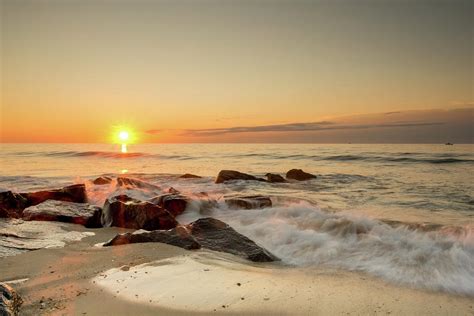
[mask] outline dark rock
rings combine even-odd
[[[203,177],[192,174],[187,173],[185,174],[180,176],[179,178],[188,179],[194,179],[201,178]]]
[[[19,194],[15,193],[11,191],[4,191],[0,193],[0,218],[17,218],[21,217],[22,210],[27,206],[27,199],[23,196]]]
[[[172,187],[170,187],[167,191],[168,193],[177,194],[181,194],[179,193],[181,192],[176,189]]]
[[[292,179],[300,181],[303,181],[313,179],[317,178],[315,177],[317,176],[307,173],[300,169],[291,169],[291,170],[287,172],[286,177],[288,179]]]
[[[31,206],[39,204],[47,200],[54,200],[71,202],[80,203],[85,203],[87,199],[86,196],[86,190],[84,184],[77,184],[73,185],[67,186],[61,189],[49,190],[35,192],[29,193],[21,193],[27,200],[27,206]]]
[[[198,249],[201,247],[216,251],[234,254],[255,262],[268,262],[280,260],[278,258],[246,237],[237,232],[227,224],[214,218],[203,218],[185,226],[181,226],[165,231],[157,231],[147,232],[139,231],[132,234],[128,233],[118,235],[103,246],[121,245],[131,243],[160,242],[169,244],[187,249]]]
[[[92,183],[96,185],[103,185],[110,184],[112,182],[112,178],[107,176],[102,176],[93,180]]]
[[[222,221],[212,218],[202,218],[186,226],[190,232],[201,245],[204,248],[212,250],[234,254],[255,262],[269,262],[279,260],[278,258],[245,236],[237,232],[231,227]]]
[[[282,176],[277,174],[268,173],[266,174],[267,180],[268,182],[275,183],[280,183],[287,182]]]
[[[188,199],[182,195],[178,194],[169,193],[155,197],[148,201],[163,208],[169,211],[173,216],[177,216],[183,213],[186,208],[188,203]]]
[[[20,307],[23,303],[23,301],[19,294],[10,286],[4,283],[0,283],[0,316],[15,316],[19,314]]]
[[[26,208],[23,212],[23,220],[48,221],[57,221],[78,224],[91,228],[95,228],[102,227],[101,220],[102,209],[99,207],[84,203],[77,203],[52,200],[48,200],[37,205]]]
[[[227,205],[232,208],[245,209],[252,209],[270,207],[272,206],[272,202],[270,198],[265,196],[257,195],[252,196],[243,196],[227,197],[223,197]]]
[[[176,226],[178,227],[168,230],[156,230],[149,232],[141,231],[137,231],[133,233],[128,233],[120,234],[116,236],[111,240],[103,246],[113,246],[126,244],[133,243],[138,243],[157,242],[164,243],[183,248],[188,250],[199,249],[201,246],[196,240],[188,231],[186,227],[180,226]]]
[[[137,200],[124,195],[120,195],[106,200],[103,210],[101,222],[104,227],[112,226],[136,229],[156,230],[159,229],[170,229],[176,227],[178,223],[170,212],[157,205],[147,202]]]
[[[221,170],[218,175],[215,181],[215,183],[222,183],[227,181],[236,180],[248,180],[261,181],[265,181],[264,179],[258,178],[254,176],[236,171],[232,170]]]

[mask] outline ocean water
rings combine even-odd
[[[58,187],[71,183],[86,183],[90,202],[101,206],[107,197],[121,193],[144,199],[150,198],[172,187],[193,198],[186,212],[177,219],[186,224],[200,217],[213,216],[226,222],[281,258],[284,265],[293,266],[338,268],[368,273],[398,284],[474,296],[474,145],[371,145],[263,144],[155,144],[130,146],[128,154],[121,154],[119,146],[83,144],[2,144],[0,152],[0,188],[16,191],[25,191]],[[263,177],[268,172],[283,174],[291,168],[301,168],[318,176],[316,180],[274,184],[261,182],[243,181],[221,184],[214,184],[215,177],[221,169],[232,169]],[[230,210],[223,202],[222,196],[233,194],[263,194],[271,196],[274,206],[261,210]],[[140,187],[118,187],[114,181],[111,185],[95,186],[89,180],[103,174],[138,178],[146,184]],[[199,192],[205,192],[219,203],[215,207],[209,208]],[[180,179],[176,176],[190,172],[204,177],[201,179]]]

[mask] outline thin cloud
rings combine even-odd
[[[196,137],[203,136],[213,136],[226,134],[245,133],[274,132],[301,132],[314,131],[337,130],[363,129],[378,128],[414,127],[440,125],[445,124],[442,122],[401,122],[382,124],[339,124],[335,122],[324,121],[320,122],[307,122],[286,124],[255,126],[232,127],[228,128],[204,129],[198,129],[186,130],[181,136],[192,136]]]

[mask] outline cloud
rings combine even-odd
[[[325,121],[319,122],[306,122],[286,124],[254,126],[232,127],[227,128],[205,129],[195,129],[187,130],[181,135],[186,136],[192,136],[196,137],[205,136],[213,136],[225,134],[246,133],[275,132],[303,132],[314,131],[337,130],[363,129],[378,128],[412,127],[441,125],[445,123],[441,122],[398,122],[382,124],[339,124],[335,122]]]

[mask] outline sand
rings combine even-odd
[[[70,225],[73,230],[94,232],[95,235],[68,244],[63,248],[38,250],[0,259],[0,281],[12,281],[25,302],[21,313],[25,315],[186,315],[190,314],[303,315],[376,315],[381,314],[404,315],[474,315],[474,298],[397,286],[363,274],[337,270],[285,267],[280,264],[251,264],[234,256],[207,251],[187,251],[180,248],[158,243],[138,244],[113,247],[97,247],[96,244],[108,240],[121,230],[113,228],[90,230],[74,225]]]

